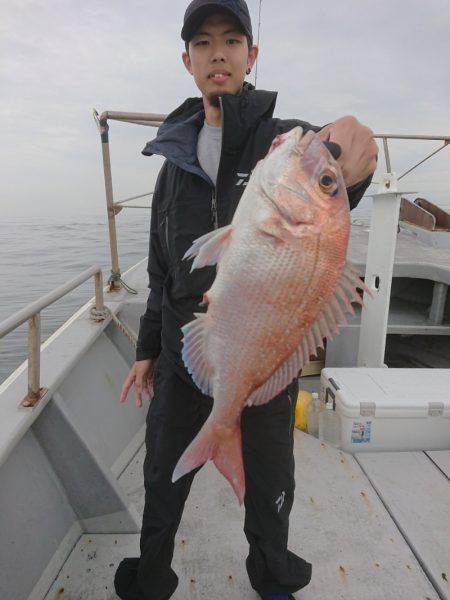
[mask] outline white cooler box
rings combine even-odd
[[[403,369],[373,368],[324,368],[321,373],[321,400],[334,400],[337,412],[341,420],[341,450],[352,453],[366,451],[450,450],[450,369]]]

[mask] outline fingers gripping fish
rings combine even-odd
[[[330,338],[346,320],[345,312],[353,313],[351,302],[363,303],[357,289],[366,289],[353,267],[346,263],[350,226],[349,208],[345,185],[338,164],[315,134],[298,128],[276,138],[268,155],[257,164],[230,225],[207,234],[196,240],[184,257],[193,259],[192,270],[217,263],[217,277],[204,298],[208,310],[183,327],[183,360],[197,386],[214,399],[212,412],[199,433],[181,457],[174,471],[173,481],[211,459],[233,487],[241,504],[246,494],[241,442],[240,416],[244,407],[266,404],[292,382],[319,347],[323,348],[323,338]]]

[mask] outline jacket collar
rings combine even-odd
[[[198,133],[204,122],[204,114],[202,98],[189,98],[179,107],[169,115],[159,129],[157,137],[145,146],[143,154],[149,156],[156,154],[161,155],[182,168],[202,175],[203,173],[199,166],[197,158],[197,143]],[[223,154],[234,154],[238,152],[247,137],[250,130],[263,118],[272,118],[277,96],[276,92],[257,90],[251,85],[246,83],[241,95],[224,95],[222,99],[223,121],[222,150]]]

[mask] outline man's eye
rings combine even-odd
[[[227,40],[227,42],[229,45],[239,44],[240,42],[240,40],[236,39],[231,39]]]

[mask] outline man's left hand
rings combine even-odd
[[[378,147],[373,137],[373,132],[367,127],[363,125],[353,116],[345,116],[328,125],[321,129],[317,135],[323,141],[328,141],[333,142],[339,145],[341,149],[341,154],[337,162],[341,167],[346,186],[349,187],[365,179],[375,171],[377,164]]]

